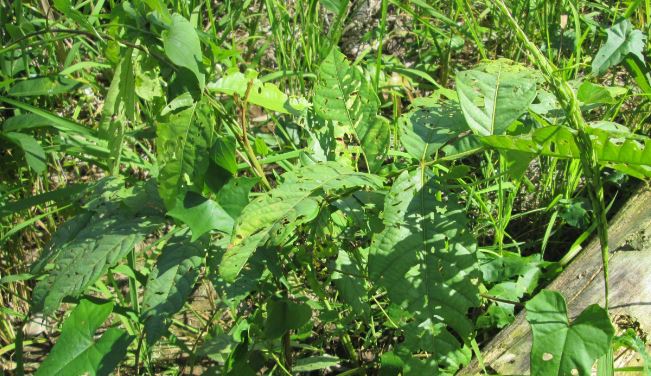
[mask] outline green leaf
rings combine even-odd
[[[65,376],[86,375],[109,375],[125,356],[128,346],[134,339],[124,331],[116,328],[108,328],[99,339],[95,339],[95,332],[101,326],[113,310],[113,303],[96,304],[83,298],[63,323],[60,337],[46,359],[42,363],[37,370],[36,375],[52,376],[57,375]]]
[[[424,161],[432,157],[439,149],[466,129],[464,118],[459,106],[451,102],[436,106],[415,109],[399,118],[400,140],[408,153],[417,160]]]
[[[142,320],[144,320],[147,343],[151,346],[162,336],[166,333],[170,318],[182,308],[192,291],[205,255],[205,248],[202,243],[191,240],[186,230],[171,238],[169,242],[164,246],[154,268],[148,278],[144,293],[142,309]]]
[[[333,356],[325,356],[314,356],[298,359],[296,361],[292,369],[295,372],[308,372],[315,371],[331,367],[337,366],[342,360],[338,358]]]
[[[547,290],[543,290],[526,304],[526,319],[530,323],[533,334],[533,341],[531,355],[531,375],[590,375],[595,360],[607,352],[614,334],[614,329],[611,323],[607,312],[597,305],[589,306],[570,324],[567,314],[567,309],[564,298],[560,293]]]
[[[574,139],[575,131],[569,128],[561,126],[549,126],[536,129],[528,134],[515,136],[505,135],[498,135],[482,137],[481,141],[485,144],[500,149],[519,151],[533,154],[544,155],[560,158],[579,158],[579,149]],[[620,165],[630,168],[651,166],[651,139],[643,136],[619,131],[606,130],[595,127],[590,127],[585,130],[590,136],[598,161],[603,164],[608,164],[614,167]],[[651,176],[647,168],[635,169],[635,173]]]
[[[340,294],[341,299],[352,307],[353,311],[358,315],[363,316],[367,316],[370,311],[370,307],[368,303],[368,299],[367,292],[364,286],[363,271],[353,261],[345,250],[340,249],[335,264],[336,272],[331,276]],[[360,253],[359,257],[362,257]]]
[[[300,328],[308,322],[311,318],[312,312],[309,306],[303,303],[296,303],[286,300],[279,300],[271,299],[267,304],[267,318],[264,325],[264,334],[266,338],[273,339],[278,338],[282,336],[290,330]]]
[[[176,204],[173,209],[168,212],[168,215],[179,220],[188,225],[192,232],[192,241],[194,241],[206,233],[212,230],[217,230],[226,234],[230,234],[233,228],[234,220],[218,203],[193,192],[187,192],[183,199],[178,199]]]
[[[108,141],[110,153],[110,161],[109,165],[113,173],[118,171],[124,138],[127,127],[129,124],[133,125],[135,118],[135,108],[136,104],[135,89],[135,80],[132,61],[133,49],[127,48],[123,57],[117,66],[102,108],[102,119],[100,123],[99,133],[100,137]]]
[[[215,141],[210,152],[212,161],[219,166],[227,171],[232,175],[236,175],[238,168],[237,169],[236,148],[236,141],[234,137],[218,137]]]
[[[193,25],[181,15],[177,14],[172,14],[172,22],[168,30],[163,33],[163,42],[165,53],[172,63],[176,65],[190,70],[196,77],[200,89],[203,90],[205,83],[205,76],[203,66],[203,57],[199,38]]]
[[[23,152],[28,165],[31,168],[39,175],[47,169],[47,158],[45,152],[36,139],[29,135],[16,132],[1,133],[0,136],[4,137],[21,148]]]
[[[437,196],[442,190],[434,181],[425,181],[419,172],[410,173],[404,172],[396,180],[386,198],[384,206],[384,230],[373,238],[369,258],[368,270],[371,281],[385,288],[391,301],[407,308],[417,319],[431,320],[431,325],[444,324],[441,328],[436,329],[438,338],[448,343],[448,349],[462,347],[450,332],[451,330],[464,340],[471,334],[473,326],[467,315],[469,308],[479,306],[479,274],[475,242],[466,226],[467,220],[462,207],[455,202],[455,197],[448,194],[445,201],[438,201]],[[443,360],[452,354],[451,350],[436,355]]]
[[[251,190],[260,179],[256,177],[242,177],[238,178],[232,179],[221,188],[217,194],[217,201],[226,212],[233,218],[238,218],[244,208],[249,202],[249,195]]]
[[[157,152],[158,162],[161,166],[159,176],[159,193],[168,209],[173,209],[176,204],[177,197],[187,191],[201,192],[209,160],[209,149],[212,144],[212,138],[213,134],[212,125],[204,112],[203,104],[195,102],[192,106],[171,115],[166,122],[157,125]]]
[[[331,52],[321,64],[319,68],[319,77],[315,91],[314,104],[316,114],[324,120],[336,121],[339,125],[344,127],[347,133],[351,133],[361,146],[363,158],[370,171],[376,171],[381,165],[387,152],[389,136],[389,124],[377,117],[380,102],[377,96],[373,91],[371,84],[356,68],[351,67],[345,56],[337,48],[333,48]]]
[[[75,226],[68,228],[64,227],[61,231],[65,231],[66,235],[58,240],[49,252],[50,256],[48,261],[54,265],[52,269],[45,278],[38,282],[34,290],[32,298],[33,304],[32,308],[34,312],[42,312],[48,315],[52,314],[59,306],[63,298],[67,296],[75,297],[82,293],[107,271],[111,267],[116,265],[130,251],[159,225],[144,217],[128,217],[120,214],[105,216],[99,213],[81,222],[75,222]]]
[[[382,180],[378,177],[368,174],[355,172],[348,168],[333,162],[310,165],[283,174],[283,183],[265,194],[255,199],[244,208],[236,223],[229,247],[222,260],[219,271],[226,281],[233,282],[253,252],[260,246],[264,245],[269,236],[274,234],[279,237],[289,232],[295,227],[313,220],[318,214],[320,202],[324,199],[322,193],[345,189],[366,187],[375,188],[381,186]]]
[[[606,30],[607,36],[607,41],[598,51],[592,63],[592,72],[596,75],[600,75],[606,72],[609,68],[618,64],[630,53],[644,63],[644,52],[646,36],[639,30],[635,30],[629,20],[625,19]]]
[[[19,81],[9,88],[8,95],[16,97],[41,96],[51,96],[66,93],[79,88],[83,85],[81,82],[61,76],[50,76],[46,77],[37,77]]]
[[[227,71],[226,75],[215,82],[208,85],[209,90],[225,94],[231,96],[237,95],[240,99],[244,99],[249,85],[251,85],[247,102],[272,111],[288,114],[300,115],[311,105],[303,98],[290,98],[275,85],[271,83],[264,83],[258,79],[253,77],[249,77],[235,69]]]
[[[14,116],[7,119],[3,122],[3,130],[6,132],[12,132],[45,127],[49,126],[51,122],[44,118],[35,114],[31,113],[27,113]]]
[[[617,103],[617,97],[618,97],[626,93],[629,89],[622,87],[609,87],[591,83],[586,81],[579,86],[577,93],[577,98],[584,104],[613,104]]]
[[[537,80],[535,74],[523,66],[504,60],[499,60],[480,65],[472,70],[460,72],[456,79],[457,91],[461,107],[468,125],[475,134],[485,136],[504,133],[509,125],[527,111],[536,96],[536,86]]]

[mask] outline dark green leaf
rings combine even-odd
[[[26,134],[15,132],[7,132],[9,133],[0,134],[13,143],[20,147],[23,152],[28,165],[37,173],[39,174],[45,171],[47,167],[47,160],[45,152],[39,143],[31,136]]]
[[[264,326],[264,333],[267,338],[272,339],[280,337],[290,330],[294,329],[298,329],[304,325],[310,320],[312,312],[309,306],[303,303],[296,303],[286,300],[275,300],[273,299],[267,302],[267,319]]]

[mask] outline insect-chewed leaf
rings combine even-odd
[[[95,331],[101,326],[113,310],[113,303],[98,304],[82,299],[63,324],[61,334],[54,347],[38,369],[35,375],[53,376],[80,375],[84,374],[95,375],[109,375],[126,354],[127,348],[133,339],[125,331],[115,328],[108,328],[99,339],[95,339]]]
[[[607,37],[607,41],[598,51],[592,63],[592,70],[596,75],[600,75],[604,73],[611,67],[618,64],[629,54],[633,55],[643,62],[644,58],[643,52],[646,38],[642,31],[633,29],[633,26],[629,20],[624,20],[606,29]]]
[[[458,105],[451,103],[445,103],[447,104],[415,109],[400,117],[399,121],[400,131],[400,140],[408,153],[413,157],[419,160],[425,160],[429,158],[448,142],[467,129],[463,115]]]
[[[479,273],[475,242],[466,226],[467,220],[462,207],[454,202],[454,196],[447,197],[447,201],[439,201],[436,196],[442,189],[433,181],[424,181],[420,173],[403,172],[394,183],[386,198],[384,216],[384,230],[374,237],[369,257],[369,276],[372,281],[386,288],[392,302],[403,305],[420,321],[430,319],[432,325],[445,324],[443,328],[437,329],[437,339],[450,342],[451,348],[459,349],[461,345],[449,331],[455,332],[460,338],[468,338],[472,331],[472,321],[467,318],[468,309],[479,305]],[[444,359],[452,355],[443,353],[435,356]]]
[[[456,82],[459,101],[468,125],[472,131],[479,135],[503,134],[511,123],[520,117],[525,112],[536,96],[537,77],[534,72],[523,66],[504,60],[500,60],[482,64],[471,70],[461,72],[457,75]]]
[[[348,132],[352,133],[360,144],[366,164],[371,172],[379,168],[387,151],[389,136],[389,124],[377,116],[380,102],[367,79],[358,71],[350,65],[345,56],[338,49],[334,48],[319,67],[319,79],[315,91],[314,101],[315,111],[318,116],[325,120],[335,121],[346,127]]]
[[[317,193],[334,191],[349,188],[360,188],[364,187],[377,188],[381,186],[383,180],[377,176],[352,171],[351,169],[333,162],[309,165],[283,175],[283,181],[279,186],[249,203],[243,210],[236,223],[230,245],[223,258],[220,267],[220,272],[226,281],[233,281],[254,251],[263,244],[274,231],[288,233],[295,227],[313,220],[318,213],[318,206],[323,198]]]
[[[211,123],[208,119],[201,103],[194,103],[189,107],[171,115],[167,121],[157,125],[157,155],[160,166],[159,183],[159,193],[168,209],[173,209],[178,196],[188,190],[199,191],[203,188],[204,175],[208,167],[209,157],[209,150],[212,145],[213,132]]]
[[[597,305],[589,306],[570,324],[567,314],[567,307],[561,293],[544,290],[526,304],[526,319],[530,323],[533,334],[533,339],[531,355],[531,375],[590,375],[595,360],[608,351],[614,333],[614,329],[606,311]]]
[[[164,246],[154,268],[150,274],[147,283],[143,299],[143,311],[142,315],[148,344],[152,345],[166,332],[169,318],[181,309],[191,293],[198,276],[200,267],[205,254],[205,248],[201,242],[192,242],[187,230],[176,235]]]

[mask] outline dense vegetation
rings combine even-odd
[[[240,0],[0,1],[0,302],[0,365],[9,374],[65,375],[112,374],[454,374],[476,357],[482,365],[481,348],[524,307],[534,334],[530,373],[538,375],[612,373],[613,346],[629,346],[650,360],[639,332],[617,333],[608,314],[608,277],[604,287],[605,305],[592,305],[571,322],[561,294],[542,289],[572,261],[591,236],[600,239],[606,278],[608,274],[608,219],[630,191],[651,174],[649,40],[651,4],[648,0],[612,1],[461,0],[453,1]]]

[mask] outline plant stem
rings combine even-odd
[[[580,149],[580,161],[589,184],[589,192],[601,247],[604,276],[605,309],[608,310],[609,300],[608,277],[608,260],[609,256],[608,243],[608,233],[603,186],[601,181],[600,170],[596,154],[589,136],[585,131],[587,125],[582,115],[575,93],[567,82],[556,76],[556,68],[529,39],[511,15],[503,0],[492,0],[504,17],[520,41],[531,56],[533,62],[543,73],[545,78],[568,117],[567,120],[572,128],[576,130],[575,140]]]

